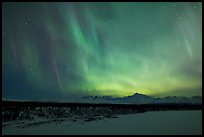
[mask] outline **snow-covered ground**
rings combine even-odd
[[[85,121],[83,119],[71,118],[45,119],[35,118],[35,121],[18,121],[2,122],[2,135],[13,134],[37,134],[35,135],[44,134],[49,135],[56,134],[60,135],[64,134],[69,135],[73,134],[94,135],[92,134],[103,135],[111,134],[118,135],[140,135],[149,134],[154,135],[163,134],[174,135],[178,134],[187,135],[202,135],[202,110],[195,110],[191,111],[155,111],[135,114],[121,115],[117,118],[108,118],[102,119],[98,118],[97,120]]]

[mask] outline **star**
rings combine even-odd
[[[31,71],[34,71],[32,70],[34,69],[30,68]]]

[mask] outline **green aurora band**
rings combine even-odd
[[[48,94],[53,87],[64,96],[68,96],[75,93],[85,95],[108,95],[116,97],[128,96],[136,92],[153,96],[185,96],[202,95],[202,3],[176,3],[172,2],[158,3],[64,3],[3,3],[3,46],[2,50],[3,56],[3,75],[7,76],[5,69],[9,68],[17,73],[22,72],[28,82],[34,87]],[[3,96],[7,92],[5,87],[3,91]]]

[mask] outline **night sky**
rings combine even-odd
[[[70,97],[91,95],[121,97],[130,95],[135,93],[135,92],[152,96],[160,97],[169,96],[189,96],[202,95],[202,3],[190,2],[192,3],[177,3],[173,2],[157,3],[71,3],[62,2],[53,3],[15,3],[9,2],[2,5],[2,97],[16,99],[65,99]]]

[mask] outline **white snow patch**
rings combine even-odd
[[[81,120],[74,121],[68,120],[57,122],[53,122],[42,124],[32,127],[16,128],[15,126],[17,121],[13,122],[1,123],[3,124],[11,124],[14,126],[2,126],[2,134],[5,135],[17,134],[22,135],[55,135],[76,135],[80,134],[85,135],[114,135],[157,135],[161,134],[166,135],[202,135],[202,113],[201,109],[196,111],[159,111],[142,113],[136,114],[122,115],[118,118],[105,119],[94,121],[88,122],[84,122]]]

